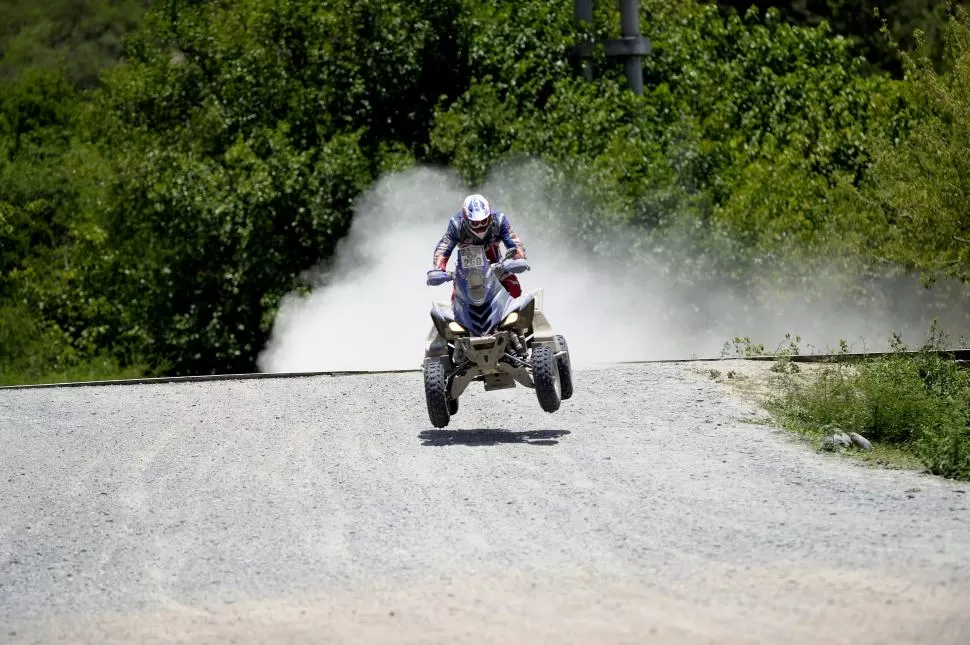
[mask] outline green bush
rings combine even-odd
[[[122,53],[124,36],[139,27],[149,3],[144,0],[5,0],[0,6],[0,82],[5,77],[12,77],[29,68],[62,69],[73,86],[92,87],[97,85],[100,71],[116,63]]]
[[[895,352],[885,357],[873,358],[857,364],[843,364],[821,368],[806,384],[798,378],[785,378],[785,391],[770,406],[787,425],[799,430],[818,434],[837,427],[847,432],[857,432],[873,442],[893,445],[915,454],[931,473],[948,477],[970,479],[970,372],[939,351],[938,345],[928,345],[915,354],[909,354],[897,343]]]
[[[836,32],[845,36],[857,45],[871,63],[899,74],[901,70],[900,52],[880,29],[885,20],[893,37],[908,50],[915,45],[916,34],[919,30],[927,34],[935,52],[940,51],[940,33],[945,27],[951,0],[797,0],[793,2],[780,2],[776,0],[717,0],[717,4],[743,11],[751,6],[778,7],[786,19],[796,24],[818,25],[822,20],[828,22]]]
[[[142,366],[122,366],[114,357],[94,352],[87,354],[77,349],[71,336],[63,332],[54,322],[35,316],[30,309],[22,305],[8,305],[0,307],[0,385],[14,385],[49,382],[61,382],[131,378],[144,375],[147,369]]]

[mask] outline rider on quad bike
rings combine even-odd
[[[427,273],[427,284],[432,285],[440,284],[448,279],[446,268],[449,259],[456,246],[471,244],[483,246],[488,260],[493,263],[500,262],[500,243],[504,243],[507,250],[514,251],[513,259],[526,259],[525,247],[513,230],[507,216],[501,212],[492,211],[487,200],[481,194],[472,194],[465,198],[461,210],[450,219],[447,229],[435,248],[433,259],[434,268]],[[516,274],[508,273],[501,278],[501,283],[512,297],[520,297],[522,290]]]

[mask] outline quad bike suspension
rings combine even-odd
[[[527,358],[527,353],[524,335],[520,332],[511,335],[511,345],[517,355],[523,359]]]

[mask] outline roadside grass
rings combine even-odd
[[[784,427],[813,439],[820,444],[822,438],[839,431],[859,433],[873,444],[873,451],[850,450],[858,457],[874,464],[892,467],[920,467],[933,474],[956,479],[970,479],[970,371],[962,367],[943,352],[944,342],[933,329],[928,342],[911,354],[898,337],[892,338],[890,355],[851,362],[839,362],[823,365],[806,373],[790,360],[791,350],[777,354],[763,405]]]
[[[14,370],[5,370],[0,367],[0,386],[74,382],[139,378],[146,375],[147,368],[139,366],[121,367],[113,360],[109,358],[99,358],[59,368],[25,369],[21,366]]]

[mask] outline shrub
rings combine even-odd
[[[858,432],[872,441],[893,445],[915,454],[931,473],[961,479],[970,479],[970,372],[938,350],[939,342],[929,343],[914,354],[908,353],[905,347],[896,341],[892,355],[865,360],[855,365],[843,364],[823,367],[810,380],[784,379],[783,394],[771,403],[772,408],[788,426],[804,432],[819,433],[835,426],[849,432]]]

